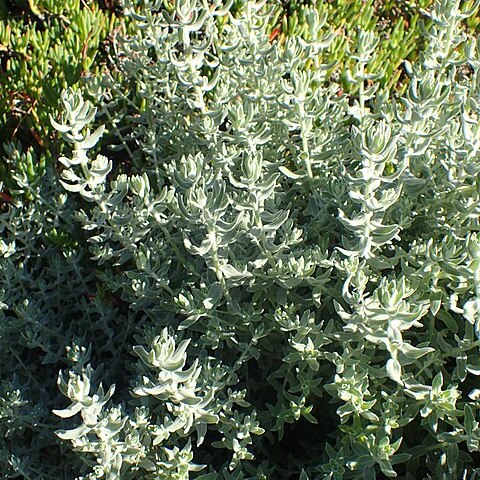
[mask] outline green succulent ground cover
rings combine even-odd
[[[58,106],[61,91],[78,83],[84,75],[97,75],[105,58],[107,39],[119,25],[113,9],[101,8],[99,2],[75,0],[49,0],[21,2],[4,3],[0,26],[1,69],[0,74],[0,102],[1,140],[4,142],[13,138],[30,141],[35,138],[35,143],[44,148],[48,148],[51,130],[49,126],[48,117]]]
[[[179,1],[141,7],[128,1],[130,24],[109,1],[13,1],[2,4],[0,94],[3,150],[0,229],[0,477],[28,479],[82,479],[322,480],[403,478],[478,479],[480,279],[478,122],[479,74],[478,43],[468,43],[460,33],[477,29],[478,17],[462,19],[455,2],[437,2],[434,16],[423,16],[420,2],[334,1],[280,4],[268,14],[253,1],[234,5],[229,23],[219,2]],[[113,49],[109,35],[117,28],[128,38]],[[414,66],[401,67],[404,58],[416,59],[423,48],[427,51]],[[462,1],[463,12],[474,4]]]

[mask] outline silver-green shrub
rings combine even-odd
[[[470,14],[458,0],[438,0],[428,15],[433,22],[427,48],[418,64],[405,66],[412,80],[405,98],[390,98],[376,88],[375,77],[365,68],[375,57],[376,35],[359,31],[350,53],[357,63],[352,77],[360,89],[355,99],[339,94],[337,85],[325,85],[326,67],[317,60],[334,36],[312,9],[308,16],[309,42],[293,36],[280,45],[269,35],[267,2],[244,1],[239,15],[229,16],[230,4],[189,0],[166,3],[146,0],[141,12],[128,0],[125,6],[135,25],[135,34],[116,42],[116,59],[124,84],[107,77],[90,81],[89,102],[79,93],[65,92],[63,113],[51,122],[72,147],[71,155],[59,159],[62,170],[56,183],[52,171],[35,190],[34,203],[15,206],[2,214],[2,270],[7,275],[2,302],[2,351],[11,352],[5,371],[13,372],[1,388],[0,427],[6,433],[1,455],[25,478],[50,478],[23,473],[13,459],[28,458],[28,444],[13,449],[8,435],[31,441],[41,465],[48,445],[60,442],[63,456],[48,475],[89,479],[195,479],[204,480],[432,478],[438,479],[477,478],[479,457],[480,361],[480,254],[479,57],[477,41],[464,37],[460,22]],[[119,136],[113,161],[96,147],[105,127],[91,127],[96,111],[107,129]],[[41,350],[44,360],[62,369],[57,381],[63,400],[54,394],[52,370],[29,370],[30,358]],[[11,346],[13,334],[26,338],[20,352]],[[41,430],[34,406],[54,411],[37,413],[48,425]],[[41,433],[26,436],[20,429],[28,427]],[[19,156],[12,145],[11,163]],[[58,194],[60,182],[69,194]]]

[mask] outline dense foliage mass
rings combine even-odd
[[[268,2],[245,1],[241,16],[230,15],[231,1],[178,0],[174,5],[159,1],[125,2],[133,32],[115,46],[116,71],[88,80],[84,94],[69,89],[62,96],[63,110],[50,121],[61,137],[57,167],[46,163],[38,174],[22,171],[21,164],[39,165],[11,143],[6,154],[17,189],[0,213],[0,368],[0,469],[5,478],[241,480],[286,479],[478,478],[480,369],[479,101],[480,46],[462,33],[461,23],[476,6],[449,0],[438,0],[427,15],[430,27],[423,29],[428,47],[415,64],[405,63],[411,82],[405,96],[396,99],[380,88],[373,70],[379,39],[373,32],[359,30],[350,49],[357,96],[344,96],[338,84],[326,82],[330,66],[320,59],[335,37],[316,9],[306,10],[303,36],[273,37]],[[101,141],[101,137],[117,139],[113,146]]]

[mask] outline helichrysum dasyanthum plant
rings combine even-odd
[[[6,477],[110,479],[285,479],[478,478],[480,387],[480,275],[478,115],[480,58],[477,41],[464,37],[459,23],[470,14],[459,1],[437,1],[427,16],[432,26],[424,31],[429,45],[417,64],[405,64],[412,81],[405,96],[394,100],[376,88],[368,67],[375,57],[376,35],[360,31],[351,50],[359,98],[351,101],[324,82],[328,68],[318,60],[333,36],[312,9],[306,17],[310,33],[307,40],[293,36],[280,43],[270,36],[268,4],[245,1],[242,14],[217,27],[232,6],[228,3],[185,0],[164,7],[161,2],[125,3],[136,30],[116,46],[116,61],[125,84],[107,76],[89,83],[90,104],[78,91],[63,94],[63,111],[50,120],[72,152],[59,158],[59,179],[48,165],[40,182],[30,186],[34,200],[1,212],[2,245],[1,338],[0,451]],[[97,147],[106,129],[119,136],[115,162]],[[58,246],[46,232],[60,227],[70,239]]]

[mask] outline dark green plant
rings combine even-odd
[[[84,75],[99,74],[102,51],[102,44],[118,25],[114,12],[101,10],[98,1],[81,2],[81,0],[32,0],[25,5],[20,3],[0,21],[0,57],[1,61],[0,74],[0,141],[5,142],[17,138],[31,145],[33,138],[39,147],[49,149],[51,140],[51,128],[47,117],[57,109],[60,94],[63,89],[76,85]]]

